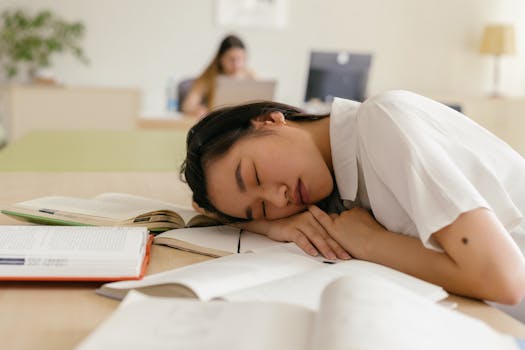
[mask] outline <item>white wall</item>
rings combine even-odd
[[[230,28],[218,27],[214,22],[214,0],[0,0],[0,11],[10,7],[22,7],[33,10],[49,8],[68,20],[82,20],[88,29],[83,46],[92,63],[86,68],[70,56],[55,57],[53,70],[62,83],[79,85],[128,86],[139,87],[143,92],[143,110],[148,113],[163,112],[165,82],[172,73],[178,78],[197,75],[213,55],[221,38],[228,32],[237,32],[245,41],[249,50],[251,67],[262,76],[271,76],[279,79],[277,100],[299,105],[304,95],[309,49],[346,49],[362,52],[372,52],[374,57],[369,86],[369,94],[393,88],[405,88],[424,93],[481,95],[490,89],[492,59],[478,54],[477,50],[484,23],[501,21],[514,23],[517,31],[518,55],[504,58],[502,62],[502,90],[511,95],[525,95],[525,2],[519,0],[288,0],[288,24],[284,29]]]

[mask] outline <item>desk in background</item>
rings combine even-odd
[[[0,171],[52,171],[56,172],[65,171],[177,171],[185,156],[185,150],[186,130],[97,130],[81,131],[70,131],[35,131],[28,134],[0,150]]]
[[[0,86],[0,123],[4,125],[9,141],[15,141],[30,131],[39,130],[76,130],[87,129],[110,130],[130,130],[135,128],[140,109],[140,91],[134,88],[80,87],[56,85],[41,85],[33,84],[19,85],[17,84]]]
[[[168,115],[146,116],[137,119],[137,126],[141,129],[168,129],[189,130],[192,126],[198,122],[199,118],[182,114],[170,114]]]

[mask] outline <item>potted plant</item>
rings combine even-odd
[[[8,80],[13,78],[22,71],[25,70],[29,78],[33,81],[38,70],[51,67],[51,56],[56,53],[70,52],[84,64],[89,63],[80,45],[80,41],[83,37],[85,28],[81,22],[66,22],[47,10],[40,11],[33,16],[22,10],[6,10],[0,16],[0,64]]]

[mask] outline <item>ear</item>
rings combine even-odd
[[[256,129],[265,126],[273,125],[276,126],[281,126],[286,125],[286,120],[282,112],[278,111],[274,111],[272,112],[258,116],[251,120],[251,123]]]

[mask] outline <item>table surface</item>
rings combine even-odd
[[[37,131],[31,132],[0,150],[0,171],[50,171],[57,172],[68,171],[101,172],[110,171],[133,172],[148,171],[177,171],[185,156],[185,148],[186,130],[123,130]]]
[[[0,282],[0,337],[4,349],[70,349],[79,343],[117,307],[118,302],[95,294],[95,290],[101,283],[51,282]],[[189,204],[191,196],[187,187],[178,180],[178,174],[174,172],[66,172],[62,173],[0,172],[0,183],[2,187],[0,206],[50,194],[61,194],[88,198],[100,193],[112,191],[130,193],[182,204]],[[459,311],[483,320],[496,329],[525,339],[525,325],[498,310],[478,301],[455,296],[451,296],[449,300],[457,302]],[[210,258],[161,246],[153,246],[151,261],[146,274],[158,272],[209,259]],[[0,215],[0,225],[21,224],[6,216]]]

